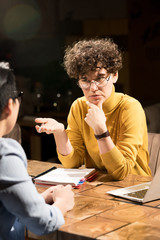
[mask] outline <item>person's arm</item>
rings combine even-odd
[[[60,123],[54,119],[48,118],[37,118],[36,117],[35,122],[42,125],[36,125],[35,127],[38,133],[44,132],[47,134],[53,134],[55,139],[57,149],[59,153],[65,156],[70,154],[72,152],[72,148],[71,144],[67,135],[63,124],[61,123]]]
[[[131,101],[131,100],[124,104],[124,106],[120,109],[118,117],[115,121],[116,121],[116,126],[115,124],[117,135],[115,139],[115,144],[113,143],[111,135],[105,138],[97,139],[101,159],[103,163],[109,174],[111,174],[114,178],[118,180],[123,179],[130,173],[140,174],[145,175],[150,175],[150,170],[148,166],[147,149],[147,144],[146,149],[142,149],[142,145],[147,143],[147,131],[145,117],[144,112],[141,106],[136,100]],[[94,105],[89,103],[90,109],[87,114],[85,119],[89,126],[93,128],[95,134],[99,135],[107,130],[107,122],[105,128],[105,119],[103,113],[101,109]],[[138,161],[137,163],[137,156],[140,150],[145,158]],[[111,125],[110,128],[114,128]],[[94,119],[94,121],[91,120]]]
[[[52,195],[54,203],[51,205],[45,203],[44,199],[37,191],[35,187],[24,166],[24,163],[21,157],[21,151],[17,144],[12,144],[13,150],[6,154],[0,162],[1,183],[0,198],[2,203],[5,209],[10,213],[18,218],[28,229],[36,234],[45,234],[54,231],[64,224],[64,213],[72,208],[74,204],[74,196],[70,186],[61,188],[60,186],[56,188]],[[11,146],[7,146],[8,148]]]
[[[85,103],[87,103],[89,107],[88,112],[86,115],[85,120],[88,125],[93,129],[95,135],[99,136],[107,132],[108,130],[106,124],[106,118],[102,109],[102,103],[98,103],[100,104],[98,106],[88,102]],[[108,136],[106,137],[97,139],[99,148],[100,154],[104,154],[105,153],[112,150],[114,147],[115,146],[110,136]]]
[[[64,130],[64,125],[60,123],[53,119],[41,118],[39,118],[35,120],[37,123],[41,123],[41,126],[36,125],[36,129],[38,133],[40,127],[40,132],[45,132],[48,134],[52,133],[54,134],[57,150],[58,157],[64,167],[69,168],[77,168],[84,164],[84,157],[86,150],[83,137],[81,132],[82,126],[82,122],[84,122],[84,117],[79,114],[81,111],[81,106],[82,108],[82,112],[84,112],[84,107],[80,105],[85,105],[86,108],[86,106],[85,101],[80,101],[76,100],[72,105],[68,116],[68,125],[66,130]]]

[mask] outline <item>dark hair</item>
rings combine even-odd
[[[118,48],[117,44],[115,44],[110,38],[107,38],[103,39],[98,39],[82,40],[75,43],[73,45],[66,48],[64,58],[64,67],[68,74],[70,78],[73,78],[78,79],[79,75],[83,75],[90,71],[92,71],[96,69],[98,63],[104,68],[106,69],[108,73],[115,73],[121,69],[122,67],[122,56],[121,52]]]
[[[15,96],[16,86],[15,77],[12,71],[7,64],[8,63],[0,62],[0,117],[1,117],[2,112],[5,106],[7,105],[9,98],[13,98],[14,100]]]

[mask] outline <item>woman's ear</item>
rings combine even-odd
[[[116,83],[118,79],[118,72],[116,72],[113,77],[113,83]]]

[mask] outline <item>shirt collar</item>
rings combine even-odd
[[[122,99],[122,95],[124,94],[120,93],[115,93],[115,88],[113,84],[112,92],[109,98],[107,99],[106,100],[103,104],[102,107],[104,112],[109,112],[113,110],[115,107],[116,109],[116,107]]]

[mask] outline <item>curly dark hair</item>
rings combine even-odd
[[[78,79],[78,77],[83,75],[90,71],[94,71],[96,68],[99,63],[101,68],[102,67],[106,69],[108,73],[115,73],[121,69],[122,67],[122,54],[120,50],[118,49],[118,45],[114,43],[112,39],[108,38],[104,38],[106,39],[99,39],[81,40],[66,48],[64,58],[64,67],[69,77],[72,78]]]

